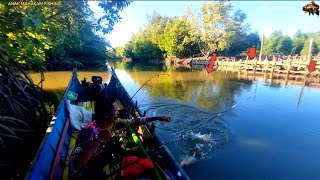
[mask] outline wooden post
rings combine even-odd
[[[275,56],[273,56],[272,65],[271,70],[271,74],[273,74],[275,63]]]
[[[302,59],[298,59],[297,63],[298,61],[298,66],[297,70],[300,71],[301,67],[301,65]],[[295,58],[295,60],[296,60],[296,59]]]
[[[288,64],[287,69],[287,74],[291,73],[290,72],[291,66],[291,59],[288,58],[287,60]]]
[[[308,58],[308,63],[307,64],[309,65],[311,60],[312,52],[313,38],[311,38],[310,41],[309,49]]]
[[[245,76],[246,74],[246,80],[248,80],[248,71],[246,69],[245,73],[246,71]]]
[[[259,57],[259,61],[261,61],[263,48],[264,39],[264,35],[262,33],[261,40],[261,44]]]
[[[287,73],[285,80],[285,85],[287,85],[289,77],[289,73]]]
[[[269,61],[266,56],[264,66],[265,73],[267,73],[267,72],[269,68]]]

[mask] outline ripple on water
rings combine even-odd
[[[169,99],[158,99],[153,103],[143,105],[141,109],[146,111],[148,116],[169,116],[173,119],[171,123],[156,122],[157,128],[157,132],[164,142],[175,140],[169,147],[177,160],[190,159],[190,163],[194,163],[198,160],[210,158],[215,150],[217,150],[227,143],[230,135],[230,130],[224,121],[220,118],[211,119],[217,114],[206,111],[177,100]]]

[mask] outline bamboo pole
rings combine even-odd
[[[269,69],[268,65],[269,67],[269,60],[267,58],[266,56],[264,63],[264,70],[266,74],[268,71],[268,67]]]
[[[312,53],[313,37],[312,39],[311,37],[310,42],[309,48],[308,59],[308,63],[306,64],[310,64]]]
[[[287,59],[287,64],[288,62],[287,69],[287,74],[291,73],[290,72],[291,66],[291,59]]]
[[[259,57],[259,61],[261,61],[263,48],[264,40],[264,36],[262,33],[261,40],[261,44]]]
[[[273,55],[272,65],[271,69],[271,73],[272,75],[274,71],[275,61],[275,56]]]

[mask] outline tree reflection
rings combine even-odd
[[[237,73],[232,73],[226,74],[219,72],[214,72],[209,74],[204,71],[182,72],[170,71],[166,73],[172,76],[161,76],[157,79],[150,81],[144,88],[147,90],[150,97],[169,97],[174,99],[178,99],[183,101],[194,105],[201,108],[212,110],[219,110],[226,106],[232,106],[235,102],[235,94],[241,94],[241,89],[249,85],[252,85],[252,81],[244,81],[236,79]],[[130,74],[134,81],[141,85],[147,81],[151,77],[156,75],[162,72],[131,72]]]

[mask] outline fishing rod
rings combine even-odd
[[[158,147],[156,148],[159,149],[165,146],[166,145],[171,144],[171,143],[176,141],[177,140],[183,135],[198,128],[205,123],[206,123],[222,115],[222,114],[227,112],[234,108],[240,104],[241,104],[249,100],[250,99],[252,98],[250,97],[246,98],[246,99],[235,104],[223,111],[206,120],[191,128],[187,130],[183,130],[177,133],[178,134],[179,134],[176,138],[170,141],[163,143]],[[156,149],[155,147],[153,150]]]
[[[140,87],[133,95],[130,99],[129,101],[131,101],[140,90],[146,85],[147,85],[148,82],[157,77],[159,78],[161,76],[165,76],[163,75],[173,78],[175,81],[176,79],[174,77],[168,74],[158,74],[150,78],[144,83],[143,83],[142,87],[141,85]]]

